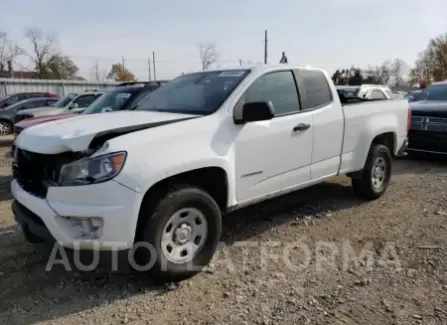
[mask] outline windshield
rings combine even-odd
[[[23,101],[19,101],[5,108],[5,110],[13,110],[18,107],[20,107],[25,103],[29,101],[30,100],[21,100]]]
[[[222,70],[220,71],[202,72],[183,75],[175,79],[158,89],[136,106],[136,110],[156,111],[177,113],[206,115],[215,112],[234,89],[245,77],[249,72],[249,70]]]
[[[121,89],[109,91],[106,92],[102,95],[84,110],[83,114],[92,114],[106,112],[115,111],[120,110],[129,99],[133,93],[139,90],[137,88],[133,89]]]
[[[58,108],[62,108],[68,105],[77,95],[76,93],[70,93],[68,94],[56,102],[53,106]]]
[[[425,101],[423,100],[432,101],[447,101],[447,84],[441,84],[437,85],[432,85],[425,89],[416,96],[412,101],[412,102],[419,101]]]

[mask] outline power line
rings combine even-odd
[[[91,56],[75,56],[67,55],[65,56],[71,59],[81,60],[106,61],[113,61],[118,62],[123,60],[123,57],[113,57]],[[157,64],[160,63],[177,63],[175,62],[184,63],[195,64],[199,64],[202,62],[199,60],[193,60],[173,59],[167,60],[157,60]],[[126,57],[124,62],[142,62],[147,63],[147,58],[130,58]],[[240,58],[235,58],[233,59],[218,60],[221,63],[238,63]]]

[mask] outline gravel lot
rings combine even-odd
[[[10,207],[11,197],[9,190],[11,159],[3,158],[11,143],[11,139],[3,138],[0,144],[0,324],[283,324],[447,324],[447,163],[442,161],[405,159],[395,161],[392,183],[385,196],[374,202],[364,202],[352,197],[348,178],[338,177],[327,183],[260,204],[229,215],[225,219],[223,240],[225,244],[207,270],[195,277],[179,284],[154,286],[144,276],[130,273],[112,275],[101,271],[86,273],[67,272],[60,267],[48,272],[44,271],[52,248],[27,244],[15,225]]]

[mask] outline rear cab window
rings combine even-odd
[[[329,84],[325,75],[322,71],[316,70],[303,70],[298,70],[299,80],[299,87],[301,92],[304,92],[305,96],[303,99],[302,110],[307,110],[314,109],[325,106],[331,103],[333,100],[332,92],[330,88]]]

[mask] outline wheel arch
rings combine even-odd
[[[148,215],[144,212],[153,208],[162,197],[168,193],[170,189],[175,188],[175,185],[186,184],[200,188],[209,194],[216,202],[222,212],[227,209],[229,197],[229,181],[227,172],[221,167],[213,166],[211,167],[205,167],[179,173],[168,177],[159,181],[151,186],[145,193],[141,204],[136,227],[136,233],[135,240],[140,239],[141,231],[144,227],[145,219]]]

